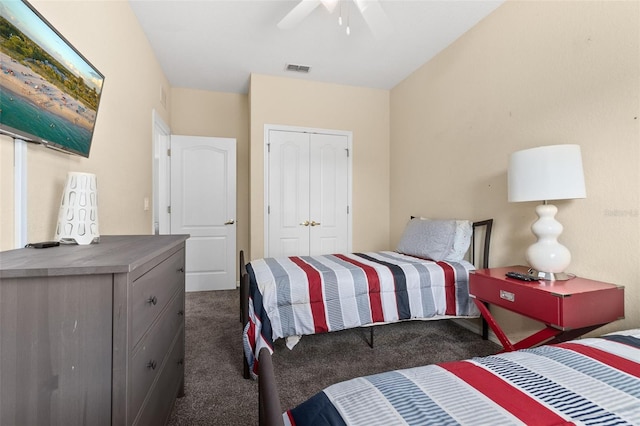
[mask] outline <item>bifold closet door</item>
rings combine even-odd
[[[269,131],[268,189],[268,257],[324,254],[346,252],[348,247],[348,192],[350,183],[348,177],[348,140],[346,136],[326,134],[280,131]]]

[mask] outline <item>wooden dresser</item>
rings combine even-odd
[[[99,243],[85,246],[67,245],[43,249],[27,248],[0,252],[0,425],[161,425],[166,424],[176,397],[184,394],[184,291],[185,242],[189,235],[165,235],[161,236],[102,236]]]

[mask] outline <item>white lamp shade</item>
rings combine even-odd
[[[567,199],[586,198],[586,193],[580,145],[563,144],[565,145],[552,145],[523,150],[511,154],[508,169],[508,201],[513,202],[536,201]]]

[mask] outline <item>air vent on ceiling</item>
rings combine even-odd
[[[302,65],[291,64],[287,64],[286,66],[286,70],[289,71],[299,72],[304,73],[308,73],[310,70],[310,66]]]

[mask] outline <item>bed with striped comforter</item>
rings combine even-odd
[[[640,328],[598,338],[591,338],[462,361],[398,370],[355,379],[330,386],[294,409],[283,414],[285,425],[411,425],[640,425]]]
[[[258,259],[246,265],[250,280],[249,291],[249,320],[244,329],[243,340],[245,354],[252,374],[258,374],[257,355],[263,346],[273,352],[273,342],[279,338],[322,333],[375,324],[414,319],[436,319],[450,317],[478,317],[479,313],[468,292],[468,274],[474,267],[470,262],[436,262],[389,251],[377,252]]]

